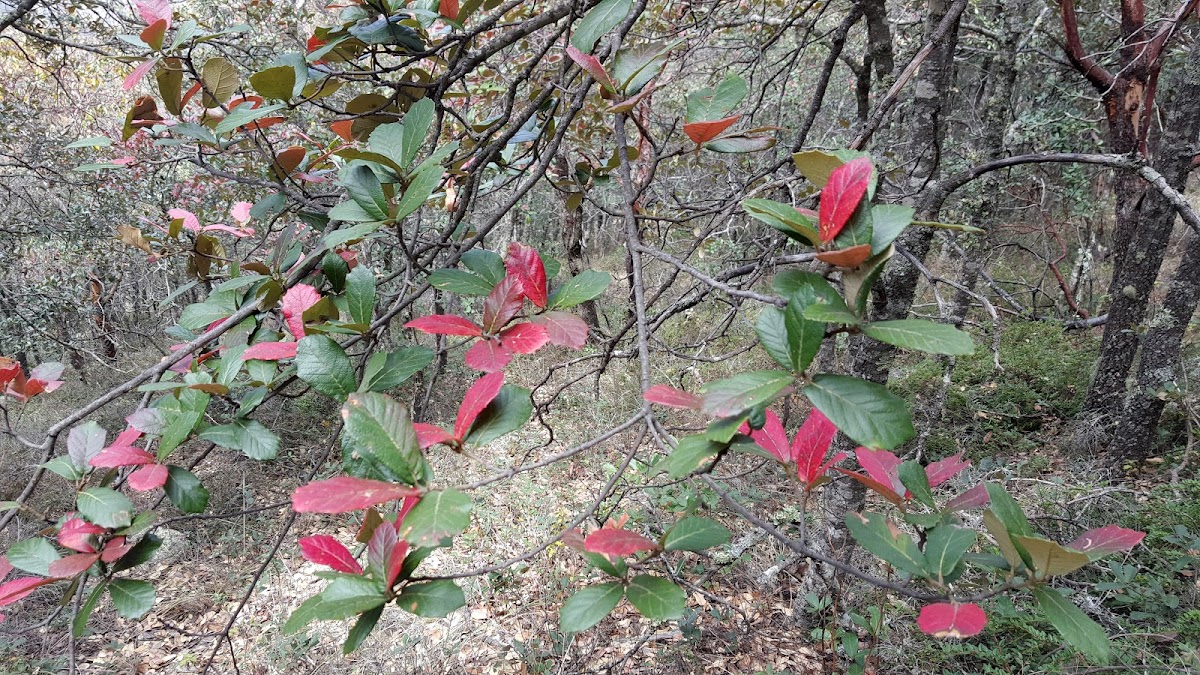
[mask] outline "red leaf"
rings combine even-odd
[[[458,0],[440,0],[439,5],[439,14],[453,20],[457,20],[459,12],[459,4]]]
[[[276,167],[284,176],[289,175],[296,170],[307,155],[307,150],[300,146],[292,146],[280,152],[275,156],[275,163]]]
[[[524,296],[520,280],[510,273],[494,287],[484,301],[483,308],[483,330],[487,333],[492,334],[502,328],[518,314],[522,308]]]
[[[302,556],[307,560],[316,564],[327,566],[337,571],[352,574],[362,574],[362,568],[349,550],[334,538],[328,535],[314,535],[299,539]]]
[[[566,50],[568,57],[583,69],[590,75],[603,87],[615,93],[616,89],[610,77],[603,66],[598,59],[594,56],[585,53],[570,45]]]
[[[691,122],[684,125],[684,131],[687,136],[698,145],[702,144],[716,138],[726,129],[734,124],[740,119],[741,115],[740,114],[714,121],[701,121]]]
[[[145,433],[155,433],[149,430],[162,431],[158,427],[161,420],[153,409],[141,408],[124,418],[129,426],[121,432],[113,442],[112,446],[131,446]]]
[[[505,262],[508,275],[518,278],[523,294],[538,308],[545,308],[547,301],[547,280],[543,262],[535,249],[526,245],[514,242],[510,244],[507,257]]]
[[[412,320],[405,324],[405,328],[412,328],[428,334],[436,334],[466,336],[482,336],[482,329],[466,318],[454,315],[430,315]]]
[[[837,432],[837,428],[818,409],[813,409],[797,433],[791,445],[790,454],[792,460],[797,464],[799,476],[807,483],[812,483],[824,472],[821,467],[821,463],[829,449]]]
[[[478,342],[467,351],[464,357],[467,366],[476,370],[489,373],[500,371],[511,361],[514,353],[497,340],[485,339]]]
[[[1103,527],[1087,531],[1068,544],[1067,547],[1083,553],[1104,555],[1113,553],[1129,551],[1142,541],[1146,533],[1113,525],[1108,525]]]
[[[835,470],[859,482],[898,507],[904,508],[904,500],[890,487],[865,475],[839,467],[834,467]]]
[[[59,379],[65,367],[61,364],[54,362],[47,362],[36,367],[29,373],[28,378],[17,368],[14,378],[9,384],[6,393],[19,401],[25,401],[41,393],[50,393],[59,388],[64,382]]]
[[[748,423],[744,423],[738,431],[743,434],[747,434],[762,448],[774,456],[782,463],[786,464],[789,460],[788,441],[786,433],[778,416],[772,411],[767,410],[766,415],[766,422],[762,428],[751,431]]]
[[[57,581],[53,578],[45,578],[28,577],[16,579],[0,585],[0,606],[5,606],[17,602],[30,594],[35,588]]]
[[[83,553],[95,553],[95,549],[93,536],[107,532],[105,528],[85,521],[77,517],[72,517],[64,523],[57,536],[58,543],[68,549]]]
[[[951,479],[952,478],[970,465],[970,461],[963,461],[961,453],[932,463],[926,466],[925,470],[930,487],[935,488]]]
[[[917,622],[921,630],[927,634],[940,638],[950,637],[961,638],[975,636],[983,630],[987,622],[986,614],[979,606],[973,603],[958,604],[954,603],[937,603],[922,607]]]
[[[558,311],[549,311],[532,318],[533,322],[545,328],[547,332],[548,341],[552,344],[578,350],[585,345],[588,334],[588,326],[581,318],[569,313]]]
[[[980,484],[963,492],[949,501],[945,507],[945,511],[955,511],[981,507],[989,503],[990,498],[985,485]]]
[[[127,481],[130,487],[135,490],[144,492],[165,486],[169,473],[166,465],[156,464],[150,464],[137,469],[128,476]]]
[[[856,268],[869,258],[871,253],[871,247],[868,243],[835,251],[830,251],[818,252],[816,256],[818,260],[834,266],[850,269]]]
[[[14,568],[8,561],[6,556],[0,556],[0,581],[2,581]]]
[[[49,567],[50,577],[61,579],[74,577],[84,572],[99,560],[101,556],[99,553],[80,553],[78,554],[70,555],[52,562]]]
[[[133,71],[122,81],[122,88],[126,91],[130,90],[140,82],[150,71],[157,63],[158,59],[147,59],[137,65]]]
[[[129,550],[133,548],[133,544],[127,544],[125,536],[119,536],[111,539],[106,543],[101,555],[101,560],[106,563],[110,563],[118,560],[126,554]]]
[[[416,488],[375,480],[342,476],[326,480],[314,482],[296,489],[292,495],[293,511],[308,513],[340,513],[357,510],[396,499],[420,495],[421,491]]]
[[[902,494],[906,491],[898,476],[898,468],[901,461],[895,454],[885,450],[873,450],[863,447],[858,447],[855,452],[856,457],[859,463],[871,478],[881,484],[888,487],[898,494]]]
[[[180,107],[181,111],[186,108],[191,99],[201,90],[201,83],[198,81],[190,87],[181,100]]]
[[[91,467],[110,468],[149,464],[155,463],[155,456],[145,450],[127,445],[114,445],[106,448],[90,461]]]
[[[148,46],[156,50],[161,49],[163,41],[168,25],[168,20],[164,19],[159,19],[143,29],[139,35],[140,39]]]
[[[563,544],[573,549],[580,551],[585,551],[585,540],[579,528],[574,528],[563,533],[561,540]]]
[[[369,566],[384,574],[384,587],[390,588],[403,567],[403,561],[408,551],[408,544],[397,537],[397,529],[394,523],[384,520],[375,530],[368,544],[368,560]]]
[[[606,527],[589,534],[585,540],[585,549],[590,552],[599,553],[612,556],[626,556],[640,551],[655,550],[659,547],[657,543],[637,533],[628,530]]]
[[[5,387],[21,373],[21,369],[18,362],[7,357],[0,357],[0,391]]]
[[[247,360],[255,360],[274,361],[296,357],[298,342],[260,342],[251,346],[243,352],[242,359]]]
[[[513,325],[502,331],[499,335],[502,345],[514,352],[522,354],[532,354],[550,341],[548,331],[543,326],[532,323],[526,322]]]
[[[347,142],[353,142],[352,126],[355,120],[351,119],[332,122],[329,128],[338,136]],[[312,47],[314,37],[309,39],[309,51],[314,51],[315,47]]]
[[[654,385],[644,393],[643,397],[647,401],[673,408],[699,410],[702,404],[701,398],[687,392],[665,385]]]
[[[175,208],[168,210],[168,215],[171,220],[181,220],[183,228],[193,232],[199,232],[201,229],[201,225],[197,216],[191,212],[183,209]]]
[[[504,382],[504,372],[494,372],[480,378],[468,389],[458,410],[454,428],[454,436],[460,440],[464,438],[467,432],[478,416],[498,394]]]
[[[283,297],[281,307],[283,316],[291,332],[297,341],[306,336],[303,317],[304,312],[321,300],[321,296],[312,286],[305,284],[297,284],[288,290]]]
[[[842,229],[857,207],[867,190],[872,171],[871,161],[865,157],[860,157],[844,164],[831,172],[825,187],[821,194],[819,210],[819,224],[821,242],[831,242]]]
[[[148,24],[152,24],[159,20],[166,20],[169,26],[172,15],[172,6],[168,0],[137,0],[135,4],[141,18]]]
[[[413,426],[417,436],[421,450],[437,444],[455,440],[454,436],[445,430],[437,426],[425,423],[414,423]]]

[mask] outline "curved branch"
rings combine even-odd
[[[1064,32],[1066,40],[1064,51],[1071,64],[1092,83],[1095,88],[1102,92],[1108,90],[1112,85],[1115,79],[1113,75],[1101,66],[1090,56],[1085,52],[1080,38],[1074,0],[1060,0],[1061,13]]]
[[[0,32],[2,32],[25,15],[30,12],[39,0],[21,0],[10,14],[0,19]]]

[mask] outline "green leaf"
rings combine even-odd
[[[749,419],[749,411],[743,411],[743,413],[724,418],[720,418],[709,423],[706,429],[704,436],[709,440],[724,444],[728,444],[737,433],[741,425]]]
[[[460,260],[469,270],[481,276],[489,282],[493,287],[506,276],[506,269],[503,258],[495,252],[481,249],[472,249],[462,254]]]
[[[611,282],[611,276],[606,272],[591,270],[585,270],[578,275],[570,279],[554,291],[548,301],[548,309],[563,309],[573,307],[594,299],[601,295]]]
[[[371,633],[375,627],[384,609],[384,604],[362,613],[349,632],[343,646],[343,655],[353,653]]]
[[[726,77],[715,89],[703,89],[689,94],[687,98],[687,113],[686,117],[688,122],[714,121],[726,118],[729,114],[742,100],[748,92],[748,86],[745,80],[735,73],[730,72]]]
[[[155,598],[155,589],[150,583],[138,580],[122,579],[115,579],[110,582],[108,589],[109,595],[118,614],[126,619],[137,619],[144,615],[152,608]]]
[[[428,279],[430,284],[436,288],[453,294],[479,297],[487,296],[495,286],[480,275],[464,270],[450,269],[439,269],[431,273]]]
[[[465,596],[461,588],[451,580],[435,580],[437,581],[415,583],[406,585],[397,599],[397,605],[410,613],[427,618],[443,618],[466,604]]]
[[[950,576],[961,560],[963,556],[975,542],[976,536],[976,531],[964,527],[948,524],[943,524],[932,529],[928,534],[924,551],[929,573],[935,580]]]
[[[346,278],[350,271],[348,264],[341,256],[329,250],[322,258],[321,265],[321,269],[322,273],[330,283],[331,288],[336,292],[343,292],[345,288]]]
[[[349,314],[353,323],[368,325],[372,322],[376,295],[375,278],[370,268],[365,265],[359,265],[346,276],[346,295]]]
[[[60,559],[60,555],[52,544],[44,538],[37,537],[17,542],[12,545],[6,553],[8,561],[12,566],[20,570],[44,577],[48,577],[50,564]]]
[[[691,516],[683,519],[676,523],[666,535],[663,542],[663,548],[668,551],[684,550],[689,551],[700,551],[724,544],[730,540],[732,534],[726,527],[712,519],[698,516]]]
[[[669,456],[659,462],[657,466],[666,470],[671,478],[678,479],[690,474],[698,469],[711,459],[717,456],[726,444],[709,440],[703,435],[693,435],[679,439],[675,448]]]
[[[1110,642],[1108,636],[1102,627],[1090,618],[1081,610],[1054,589],[1035,586],[1032,590],[1041,610],[1069,644],[1092,660],[1102,664],[1108,663],[1111,659]]]
[[[186,306],[182,312],[178,321],[180,326],[192,331],[197,331],[205,328],[212,323],[226,318],[233,313],[231,309],[211,303],[193,303]]]
[[[238,72],[235,66],[225,59],[218,57],[207,59],[201,70],[201,78],[204,84],[204,107],[209,108],[214,108],[227,101],[236,91],[239,84]]]
[[[735,154],[757,152],[769,149],[776,144],[777,139],[771,136],[748,135],[743,133],[719,137],[704,143],[702,147],[706,150],[714,152]]]
[[[399,221],[418,210],[430,197],[441,181],[444,172],[442,167],[437,164],[422,165],[413,177],[412,182],[408,185],[398,203],[394,220]]]
[[[950,325],[930,321],[909,319],[868,323],[862,327],[863,333],[877,340],[903,348],[912,349],[928,353],[961,356],[974,354],[974,345],[970,335]]]
[[[210,395],[197,389],[184,388],[177,391],[176,395],[166,395],[155,401],[154,408],[163,414],[165,425],[158,447],[157,456],[159,460],[165,459],[175,448],[188,439],[195,428],[203,418],[210,400]],[[188,384],[199,384],[210,383],[211,379],[206,373],[193,373],[184,378]]]
[[[415,546],[437,546],[445,539],[454,536],[465,530],[470,524],[470,512],[472,508],[472,502],[469,496],[456,490],[432,491],[424,495],[404,520],[401,537]]]
[[[407,407],[385,395],[372,392],[351,393],[342,408],[342,416],[345,426],[342,441],[343,451],[365,466],[366,472],[360,475],[417,486],[424,473],[424,461]]]
[[[820,238],[813,220],[792,206],[771,200],[763,199],[747,199],[742,202],[743,209],[752,217],[782,232],[795,240],[810,246],[818,245]]]
[[[659,42],[650,42],[623,47],[618,52],[614,58],[611,69],[612,79],[625,96],[633,96],[642,91],[649,82],[661,72],[667,61],[669,52],[684,41],[680,39],[669,43]]]
[[[107,137],[97,136],[80,139],[63,146],[66,149],[89,147],[97,148],[102,147],[107,147],[112,145],[113,141]]]
[[[82,604],[72,621],[72,635],[77,638],[82,637],[86,629],[86,624],[107,587],[107,581],[101,581],[94,586],[92,591],[87,598]]]
[[[280,439],[274,432],[256,420],[239,419],[229,424],[210,427],[202,431],[198,437],[211,441],[222,447],[242,451],[247,457],[257,460],[275,459],[280,446]]]
[[[724,417],[738,413],[749,408],[768,403],[794,382],[794,377],[791,373],[776,371],[752,371],[709,383],[702,387],[703,399],[702,408],[705,414]]]
[[[810,384],[802,391],[816,407],[843,433],[859,444],[874,449],[895,449],[914,436],[915,432],[906,403],[881,385],[848,376],[822,374],[813,377]]]
[[[335,205],[327,214],[330,220],[360,223],[375,223],[384,219],[370,213],[354,201],[350,200]],[[350,239],[362,235],[344,236],[346,231],[338,231],[330,234],[326,239],[326,246],[333,247],[341,244]],[[379,227],[375,226],[371,231]]]
[[[873,256],[887,249],[912,221],[915,209],[911,207],[891,204],[881,204],[871,207],[871,213],[873,226],[871,243]]]
[[[71,460],[69,456],[64,455],[55,458],[39,466],[60,476],[69,481],[75,481],[86,475],[84,471],[74,464]]]
[[[1052,541],[1043,538],[1017,535],[1012,539],[1026,551],[1038,578],[1045,578],[1068,574],[1086,565],[1091,561],[1087,554],[1068,549]]]
[[[631,579],[625,590],[626,597],[642,615],[653,620],[666,620],[677,619],[682,616],[685,603],[685,592],[675,584],[665,578],[648,575],[639,575]]]
[[[385,391],[393,388],[408,380],[411,376],[429,365],[434,360],[434,352],[429,348],[417,346],[397,350],[389,353],[377,352],[373,354],[369,358],[364,371],[361,391]]]
[[[375,581],[364,576],[344,575],[337,578],[322,592],[306,601],[292,613],[282,630],[285,634],[296,632],[314,620],[338,620],[366,612],[384,604],[386,600]]]
[[[817,295],[803,303],[803,315],[807,320],[822,322],[852,325],[858,325],[860,321],[859,317],[847,306],[844,300],[840,295]],[[799,297],[794,294],[793,298]]]
[[[113,489],[101,487],[94,487],[82,491],[78,494],[76,502],[78,510],[88,521],[106,528],[121,528],[131,524],[134,510],[134,506],[128,498]]]
[[[147,534],[113,565],[113,571],[118,572],[138,566],[151,560],[155,552],[162,546],[163,540],[154,534]]]
[[[794,360],[790,350],[789,335],[783,311],[773,307],[766,307],[761,312],[756,322],[755,330],[760,342],[764,349],[779,365],[795,372],[798,365]]]
[[[924,557],[911,537],[898,529],[884,515],[867,512],[846,514],[845,519],[848,528],[855,540],[867,550],[894,567],[918,577],[926,575],[926,563]]]
[[[618,26],[627,15],[632,6],[632,0],[604,0],[587,12],[577,26],[571,37],[571,44],[582,52],[590,53],[600,38]]]
[[[592,566],[611,576],[623,579],[628,570],[627,563],[621,558],[610,559],[608,556],[598,553],[588,552],[584,551],[584,555]]]
[[[413,104],[405,114],[402,122],[403,132],[403,151],[398,159],[398,163],[407,169],[412,163],[420,149],[431,126],[435,115],[435,106],[433,100],[429,98],[423,98]]]
[[[1024,564],[1022,556],[1014,544],[1008,529],[996,514],[990,509],[985,509],[982,518],[984,525],[988,532],[995,540],[1010,568],[1015,571],[1021,568]]]
[[[86,472],[90,467],[89,461],[100,453],[105,446],[106,436],[105,430],[95,421],[88,421],[71,429],[67,442],[68,454],[72,463],[78,468]]]
[[[520,428],[530,419],[533,409],[529,390],[512,385],[504,385],[497,396],[489,404],[474,422],[464,440],[468,445],[479,447]]]
[[[202,513],[206,508],[209,498],[209,491],[204,487],[196,476],[186,469],[176,466],[168,466],[168,478],[164,488],[169,499],[177,508],[186,513]]]
[[[855,312],[860,316],[866,316],[867,304],[871,290],[884,269],[886,261],[891,257],[894,251],[893,247],[889,247],[881,253],[873,256],[853,270],[844,270],[842,274],[842,282],[845,295]]]
[[[379,180],[369,166],[362,164],[356,164],[346,171],[341,180],[351,198],[365,213],[374,219],[380,221],[388,219],[388,203]],[[331,214],[330,218],[343,219],[339,216],[335,216]]]
[[[578,591],[565,602],[560,611],[559,630],[564,633],[577,633],[592,627],[598,623],[614,609],[624,594],[624,589],[620,583],[609,582],[586,587]]]
[[[284,100],[288,100],[292,97],[296,82],[296,69],[290,65],[282,65],[264,69],[250,76],[249,80],[252,87],[264,98]]]
[[[1011,535],[1029,536],[1033,534],[1025,514],[1019,505],[999,483],[993,482],[987,482],[987,489],[990,500],[990,509],[1005,526]]]
[[[810,150],[792,154],[793,162],[802,175],[811,183],[819,189],[824,188],[832,171],[853,159],[864,156],[869,156],[865,152],[850,150],[837,150],[829,152],[818,150]],[[876,169],[873,168],[866,198],[868,202],[873,199]]]
[[[347,396],[358,388],[353,366],[344,350],[337,342],[326,336],[317,334],[304,337],[299,343],[295,360],[298,376],[315,390],[338,401],[345,401]]]
[[[254,108],[248,103],[235,108],[215,126],[214,131],[219,136],[233,131],[241,127],[271,114],[286,107],[284,104],[276,104]]]
[[[935,508],[932,492],[929,484],[928,477],[924,469],[918,462],[909,460],[900,464],[898,471],[898,476],[901,482],[919,502],[931,508]]]

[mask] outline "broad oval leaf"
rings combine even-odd
[[[405,586],[396,601],[398,606],[413,614],[428,618],[443,618],[466,604],[465,596],[461,588],[451,580],[444,579],[434,581],[409,584]]]
[[[311,335],[300,340],[296,355],[297,375],[315,390],[338,401],[344,401],[348,395],[357,389],[357,382],[353,366],[341,345],[325,335]]]
[[[709,415],[723,417],[735,414],[747,409],[768,403],[794,382],[794,376],[790,373],[775,371],[753,371],[708,383],[702,388],[703,396],[702,411]]]
[[[385,395],[372,392],[359,392],[348,395],[341,412],[345,427],[342,442],[343,449],[353,464],[363,468],[361,475],[414,485],[420,483],[425,473],[424,461],[407,407]]]
[[[894,449],[913,437],[916,433],[906,403],[881,385],[848,376],[823,374],[813,377],[810,384],[803,389],[805,396],[841,431],[856,442],[869,448],[882,449]]]
[[[680,618],[683,613],[686,597],[683,589],[665,578],[649,575],[639,575],[631,579],[625,590],[627,598],[642,615],[653,620],[670,620]]]
[[[865,195],[872,176],[873,168],[869,158],[860,157],[842,165],[832,171],[827,182],[822,191],[819,209],[819,233],[822,242],[830,242],[838,235]]]
[[[591,552],[614,556],[623,557],[642,551],[649,551],[658,549],[657,543],[635,532],[618,528],[604,527],[588,535],[585,541],[585,550]]]
[[[414,546],[438,546],[446,539],[461,533],[470,525],[470,513],[472,509],[472,502],[469,496],[453,489],[426,493],[405,518],[400,535]]]
[[[305,513],[340,513],[362,509],[389,501],[422,495],[422,491],[416,488],[380,481],[349,476],[342,476],[314,482],[297,488],[292,495],[293,511]]]
[[[1095,560],[1109,554],[1129,551],[1140,543],[1145,537],[1146,533],[1113,525],[1108,525],[1103,527],[1090,530],[1084,533],[1071,542],[1067,544],[1068,548],[1087,554],[1091,560]]]
[[[79,513],[85,518],[96,525],[112,529],[125,527],[131,524],[134,510],[134,506],[128,498],[112,489],[101,487],[93,487],[79,492],[76,500]]]
[[[901,531],[883,515],[866,512],[866,513],[848,513],[845,518],[848,528],[856,541],[870,552],[894,567],[919,577],[925,575],[927,571],[925,557],[910,536]]]
[[[598,623],[614,609],[624,594],[624,587],[615,581],[586,587],[578,591],[565,602],[560,611],[559,630],[565,633],[576,633],[590,628]]]
[[[936,354],[963,356],[974,354],[974,343],[968,334],[950,325],[930,321],[911,319],[883,321],[866,324],[862,328],[863,333],[877,340],[903,348]]]
[[[975,603],[935,603],[922,608],[917,620],[919,628],[927,634],[940,638],[962,638],[971,637],[981,632],[986,625],[987,619],[985,612]]]
[[[145,581],[126,579],[113,579],[108,586],[109,596],[118,614],[127,619],[137,619],[147,613],[153,606],[155,599],[155,591],[153,586]]]
[[[362,568],[348,549],[333,537],[328,535],[313,535],[299,539],[299,544],[302,555],[305,559],[316,564],[327,566],[337,571],[352,574],[362,574]]]
[[[1108,663],[1111,658],[1111,649],[1108,635],[1100,625],[1091,619],[1081,610],[1054,589],[1036,585],[1032,591],[1042,611],[1067,642],[1085,655],[1099,663]]]
[[[690,551],[701,551],[727,543],[731,537],[730,531],[724,526],[713,519],[696,516],[689,516],[676,523],[668,532],[664,539],[663,546],[664,550],[671,551],[683,550]]]

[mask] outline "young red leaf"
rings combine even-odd
[[[588,334],[588,326],[581,318],[569,313],[558,311],[550,311],[538,315],[532,318],[532,321],[546,329],[548,341],[552,344],[578,350],[585,345]]]
[[[297,284],[288,290],[282,298],[281,308],[284,319],[294,337],[298,341],[306,335],[304,326],[303,313],[321,300],[321,296],[312,286],[305,284]]]
[[[585,540],[580,528],[574,528],[564,533],[561,538],[561,542],[567,546],[578,551],[585,551]]]
[[[520,312],[523,304],[524,295],[520,280],[516,277],[510,274],[495,286],[485,299],[483,305],[483,331],[492,334],[504,327]]]
[[[145,23],[152,24],[160,20],[165,20],[169,26],[172,16],[172,6],[168,0],[137,0],[135,4],[140,16]]]
[[[467,391],[459,408],[454,427],[454,436],[459,440],[463,439],[478,416],[498,394],[504,382],[504,372],[493,372],[477,380]]]
[[[122,80],[122,88],[126,91],[128,91],[138,84],[154,67],[158,63],[158,59],[147,59],[137,65],[133,71]]]
[[[981,507],[989,503],[990,497],[984,484],[979,484],[963,492],[952,499],[945,506],[945,511],[955,511]]]
[[[201,229],[201,225],[197,216],[193,213],[183,209],[173,208],[168,210],[168,215],[172,221],[177,220],[182,221],[182,227],[187,230],[198,233]]]
[[[54,578],[46,578],[26,577],[16,579],[0,585],[0,607],[15,603],[27,596],[34,590],[39,587],[58,580]]]
[[[697,121],[688,123],[684,125],[684,131],[687,136],[698,145],[705,143],[719,136],[722,132],[735,123],[740,119],[741,115],[737,114],[720,120],[712,121]]]
[[[856,268],[868,259],[871,254],[871,247],[868,243],[835,251],[823,251],[816,254],[817,259],[831,265],[848,269]]]
[[[951,479],[952,478],[970,465],[970,461],[963,461],[961,453],[932,463],[926,466],[925,470],[930,487],[935,488]]]
[[[20,364],[16,361],[7,357],[0,357],[0,392],[21,373]]]
[[[455,440],[454,435],[437,426],[425,423],[414,423],[413,427],[416,433],[419,443],[420,449],[425,449],[439,443],[444,443]]]
[[[549,334],[543,326],[527,322],[511,325],[499,334],[502,345],[515,353],[526,354],[534,353],[549,341]]]
[[[813,483],[824,471],[821,466],[837,432],[837,428],[824,414],[814,408],[798,431],[791,445],[790,454],[793,461],[797,464],[799,476],[807,483]]]
[[[127,479],[128,484],[132,489],[143,492],[162,487],[166,484],[169,474],[168,468],[164,465],[160,464],[149,464],[139,468],[130,474]]]
[[[898,494],[904,494],[906,490],[898,477],[898,471],[901,461],[895,454],[885,450],[873,450],[863,447],[859,447],[854,451],[858,462],[872,479],[881,484],[888,487]]]
[[[458,0],[440,0],[439,5],[439,14],[453,20],[457,20],[459,12],[459,4]]]
[[[99,560],[101,556],[99,553],[80,553],[61,558],[51,563],[49,567],[49,575],[53,578],[63,579],[73,577],[84,572]]]
[[[644,392],[644,399],[649,402],[673,408],[699,410],[702,404],[702,399],[696,395],[665,385],[654,385]]]
[[[243,352],[242,359],[247,360],[254,360],[275,361],[285,359],[294,358],[297,352],[298,342],[260,342],[251,346]]]
[[[114,445],[106,448],[90,461],[91,466],[102,468],[113,468],[118,467],[151,464],[156,461],[154,455],[142,449],[127,445]]]
[[[161,49],[168,24],[167,20],[163,19],[159,19],[148,26],[140,32],[139,36],[143,43],[155,50]]]
[[[637,533],[623,529],[604,527],[588,535],[585,541],[585,549],[590,552],[599,553],[612,556],[626,556],[641,551],[655,550],[659,547],[657,543]]]
[[[14,378],[9,384],[6,393],[21,402],[42,393],[50,393],[58,389],[64,383],[59,379],[65,367],[61,364],[54,362],[47,362],[35,367],[29,374],[27,379],[18,367]]]
[[[512,360],[513,352],[501,344],[500,340],[488,339],[479,341],[468,350],[464,357],[466,365],[473,369],[488,373],[493,373],[501,370]]]
[[[296,489],[292,495],[293,511],[308,513],[340,513],[362,509],[378,504],[407,497],[418,496],[422,493],[419,489],[381,481],[347,476],[339,476],[331,479],[310,483]]]
[[[923,607],[917,620],[919,628],[927,634],[940,638],[964,638],[976,635],[983,630],[987,622],[986,613],[975,603],[937,603]]]
[[[131,446],[145,433],[150,433],[147,428],[158,428],[150,426],[159,424],[160,420],[154,409],[141,408],[125,418],[125,420],[129,426],[120,433],[113,442],[111,446]]]
[[[596,57],[585,53],[572,46],[568,46],[566,50],[568,57],[583,69],[590,75],[603,87],[611,92],[615,92],[616,88],[606,70]]]
[[[8,561],[6,556],[0,555],[0,581],[3,581],[14,568]]]
[[[101,553],[101,561],[108,563],[118,560],[126,554],[129,550],[133,548],[133,544],[126,542],[126,537],[122,536],[118,536],[109,540]]]
[[[830,242],[838,235],[859,204],[867,190],[872,171],[871,161],[865,157],[860,157],[844,164],[832,171],[820,197],[819,214],[819,233],[822,242]]]
[[[866,475],[839,467],[834,467],[835,470],[857,481],[895,505],[900,508],[904,508],[904,499],[899,495],[890,487]]]
[[[767,420],[761,429],[751,430],[748,423],[743,423],[738,432],[748,435],[762,448],[774,456],[782,463],[787,463],[789,459],[788,439],[780,419],[774,412],[768,410],[765,415]]]
[[[383,573],[383,580],[385,588],[390,588],[402,569],[404,558],[408,551],[408,543],[398,538],[396,526],[392,522],[384,521],[375,530],[368,544],[368,550],[367,554],[369,566]]]
[[[334,538],[328,535],[314,535],[299,539],[302,556],[307,560],[313,563],[329,567],[337,571],[352,574],[362,574],[362,568],[349,550]]]
[[[436,334],[466,336],[479,336],[483,334],[480,327],[466,318],[454,315],[430,315],[412,320],[405,324],[405,328],[411,328],[429,334]]]
[[[95,548],[93,535],[106,533],[106,528],[87,522],[75,516],[67,520],[60,529],[56,539],[62,547],[82,553],[95,553]]]
[[[1142,541],[1146,533],[1120,527],[1116,525],[1108,525],[1103,527],[1087,531],[1068,544],[1067,547],[1083,553],[1088,553],[1091,557],[1129,551]]]
[[[547,280],[543,262],[535,249],[526,245],[514,242],[510,244],[507,257],[505,262],[507,274],[518,279],[523,293],[537,308],[545,308],[547,301]]]

